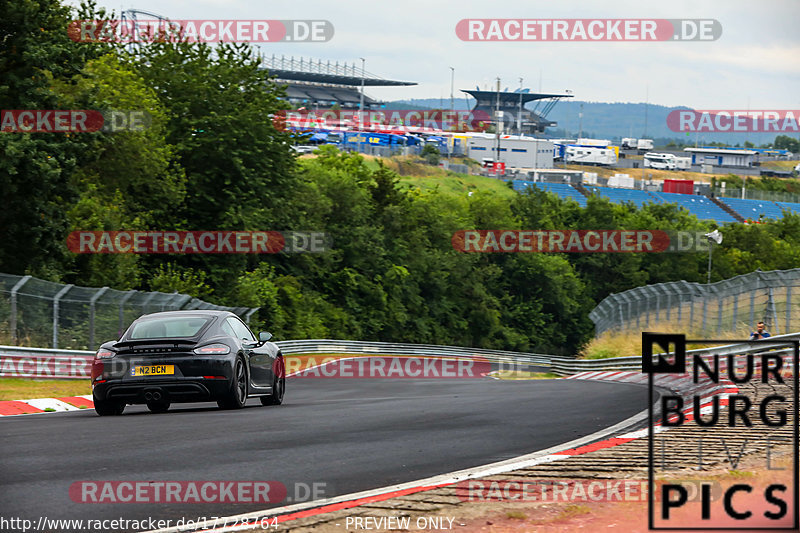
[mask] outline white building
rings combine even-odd
[[[553,143],[547,140],[524,136],[501,135],[499,142],[499,161],[505,163],[506,168],[525,169],[532,169],[536,168],[543,169],[553,168]],[[467,139],[467,156],[474,160],[482,162],[487,159],[493,160],[498,159],[497,144],[496,136],[491,134],[472,134]]]
[[[712,148],[685,148],[684,151],[690,153],[692,158],[692,164],[701,165],[711,165],[721,167],[752,167],[753,163],[758,161],[758,152],[753,150],[738,149]]]

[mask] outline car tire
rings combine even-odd
[[[117,416],[122,414],[125,407],[125,403],[117,401],[101,400],[93,399],[94,406],[95,410],[99,416]]]
[[[273,394],[260,397],[261,404],[265,406],[272,405],[278,405],[282,404],[285,393],[285,365],[282,357],[279,357],[276,363],[277,368],[273,380]]]
[[[244,407],[248,395],[247,372],[244,362],[241,358],[237,358],[234,367],[233,378],[230,389],[225,396],[217,401],[218,406],[222,409],[240,409]]]
[[[152,413],[163,413],[167,412],[170,407],[170,402],[149,402],[146,404],[148,408]]]

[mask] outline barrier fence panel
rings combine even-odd
[[[53,348],[94,349],[107,340],[117,338],[132,321],[144,314],[162,311],[185,309],[214,309],[231,311],[247,320],[255,310],[247,307],[227,307],[214,305],[184,294],[135,291],[119,291],[107,287],[91,288],[57,283],[26,276],[0,274],[0,344],[23,344],[31,346],[49,346]]]
[[[535,366],[537,372],[546,371],[563,376],[584,372],[617,371],[642,372],[642,356],[635,356],[588,360],[542,354],[498,351],[462,347],[321,339],[280,341],[276,342],[284,355],[301,354],[337,354],[355,356],[382,355],[483,359],[492,362],[498,370],[530,369]],[[0,377],[50,378],[69,379],[90,379],[93,351],[67,350],[5,346],[0,345]],[[699,355],[705,357],[715,353],[722,357],[732,354],[771,352],[785,356],[792,355],[792,348],[776,349],[775,344],[766,343],[739,343],[687,351],[687,356]],[[776,336],[773,340],[800,340],[800,332],[787,335]],[[654,361],[658,360],[661,354],[653,354]]]
[[[651,328],[658,325],[677,324],[684,329],[696,331],[706,336],[721,335],[725,333],[738,333],[742,335],[754,328],[757,321],[764,321],[767,329],[773,335],[800,331],[800,268],[782,271],[756,272],[709,284],[692,283],[684,281],[662,283],[633,289],[606,297],[590,314],[597,336],[608,330],[623,330]]]

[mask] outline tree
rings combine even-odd
[[[138,76],[119,61],[116,54],[111,53],[86,63],[80,73],[67,80],[54,82],[54,87],[67,107],[74,109],[99,109],[108,111],[141,113],[146,119],[142,131],[114,131],[83,134],[89,148],[77,164],[69,182],[81,197],[67,212],[71,231],[97,230],[168,229],[175,227],[174,211],[183,201],[185,194],[185,176],[175,161],[173,149],[165,140],[166,115],[155,94]],[[71,282],[128,289],[136,287],[142,279],[142,256],[130,254],[87,254],[74,256],[73,274],[67,279]]]
[[[153,88],[168,116],[165,138],[167,143],[175,147],[176,160],[186,175],[187,193],[184,201],[173,207],[187,229],[230,229],[263,230],[291,229],[295,221],[291,214],[297,180],[290,136],[287,132],[277,130],[269,118],[287,107],[279,98],[284,93],[260,67],[259,59],[249,46],[222,43],[213,48],[205,44],[153,42],[142,48],[139,54],[130,58],[129,62],[149,87]],[[239,273],[258,261],[253,257],[196,255],[179,259],[181,266],[207,271],[211,285],[219,288],[218,297],[229,296]]]
[[[784,149],[796,154],[800,153],[800,139],[795,139],[785,135],[777,135],[774,142],[774,147],[777,149]]]
[[[84,136],[70,138],[64,133],[0,133],[0,188],[3,192],[4,207],[0,212],[0,227],[3,233],[3,245],[0,249],[0,271],[18,274],[29,273],[53,279],[61,278],[62,263],[68,259],[65,245],[68,223],[64,207],[76,199],[76,190],[70,182],[71,174],[88,147]],[[30,109],[51,110],[64,108],[58,94],[52,90],[53,80],[66,80],[80,70],[87,60],[100,56],[109,49],[104,45],[79,45],[69,39],[66,28],[75,15],[57,0],[21,0],[4,3],[0,20],[0,109]],[[95,13],[93,4],[89,4],[77,15],[86,18],[104,17],[103,11]]]
[[[440,150],[433,144],[428,143],[422,148],[421,155],[426,162],[431,165],[438,165],[440,157]]]

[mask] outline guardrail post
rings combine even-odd
[[[253,314],[261,308],[259,307],[255,308],[251,308],[245,315],[244,320],[247,325],[249,325],[250,319]]]
[[[92,296],[90,300],[89,317],[89,349],[94,349],[95,339],[95,307],[96,301],[110,288],[106,286],[100,289]]]
[[[142,309],[142,314],[146,314],[147,306],[152,299],[157,295],[161,293],[153,292],[149,292],[148,295],[140,305]]]
[[[52,344],[54,349],[58,349],[58,340],[59,318],[60,299],[74,286],[70,284],[63,287],[55,296],[53,302],[53,337]]]
[[[721,293],[718,296],[718,314],[717,321],[718,319],[717,330],[717,335],[721,335],[722,331],[723,315],[723,297]]]
[[[774,334],[779,334],[779,327],[776,309],[774,300],[773,295],[773,288],[770,286],[768,290],[768,299],[766,312],[767,318],[765,318],[765,321],[769,321],[768,325],[773,328]]]
[[[786,289],[786,322],[785,329],[786,333],[791,332],[791,312],[792,302],[791,298],[792,286],[787,284]]]
[[[701,295],[702,299],[702,330],[704,334],[708,335],[708,322],[707,318],[708,304],[707,299],[708,301],[708,291],[703,287],[700,292],[705,293]]]
[[[732,331],[735,331],[737,326],[738,308],[738,299],[739,293],[734,291],[733,298],[732,323],[731,328]]]
[[[182,297],[179,302],[174,305],[175,309],[177,310],[181,310],[192,298],[193,297],[189,295],[181,294]]]
[[[168,308],[171,310],[180,310],[181,306],[186,300],[186,296],[192,297],[188,295],[184,295],[177,292],[179,291],[175,291],[170,295],[169,299],[165,299],[165,303],[162,303],[161,310],[164,311]],[[181,302],[180,306],[175,302]]]
[[[11,308],[10,317],[10,324],[12,344],[17,345],[17,294],[19,290],[32,276],[26,275],[21,278],[14,286],[11,290],[10,297],[10,304]]]
[[[132,296],[139,291],[133,290],[129,290],[125,296],[120,300],[119,305],[119,317],[118,336],[121,336],[124,329],[124,305]]]

